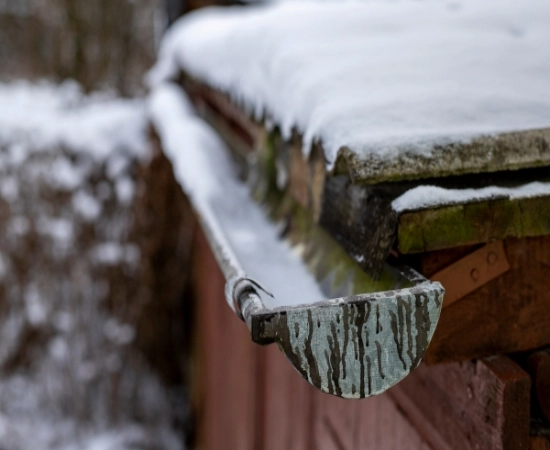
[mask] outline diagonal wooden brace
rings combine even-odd
[[[488,244],[470,254],[435,274],[431,278],[432,281],[438,281],[444,286],[446,293],[443,308],[447,307],[492,280],[498,277],[509,270],[510,268],[502,240]]]

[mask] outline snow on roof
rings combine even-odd
[[[429,159],[431,172],[445,174],[444,164],[456,172],[473,171],[510,159],[510,168],[536,163],[544,157],[550,165],[550,156],[538,149],[520,164],[517,148],[526,147],[525,143],[501,146],[498,151],[483,141],[476,155],[448,154],[442,159],[437,147],[459,143],[468,144],[480,136],[550,127],[550,3],[546,0],[495,0],[409,1],[390,2],[286,2],[258,6],[205,9],[184,17],[168,33],[162,45],[159,61],[148,78],[151,84],[175,77],[180,70],[228,94],[257,118],[274,121],[288,138],[294,126],[304,137],[304,151],[308,151],[314,139],[322,142],[329,168],[333,166],[340,151],[345,150],[353,159],[367,161],[362,169],[367,174],[383,171],[387,161],[401,157],[400,167],[387,176],[411,172],[410,177],[424,176],[423,167]]]
[[[550,195],[550,183],[546,182],[535,182],[512,188],[500,187],[494,186],[476,189],[448,189],[435,186],[421,185],[407,191],[392,202],[392,206],[393,210],[399,213],[410,211],[453,205],[499,199],[523,199]]]

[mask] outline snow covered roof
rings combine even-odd
[[[213,8],[199,11],[183,18],[169,31],[163,43],[159,61],[150,75],[151,85],[175,77],[182,71],[225,93],[257,119],[276,124],[287,138],[295,128],[303,137],[304,151],[308,152],[313,141],[321,141],[329,170],[334,167],[339,157],[344,157],[353,179],[369,182],[417,178],[550,165],[550,25],[550,3],[546,0],[492,0],[414,1],[405,0],[393,2],[287,2],[251,7]]]

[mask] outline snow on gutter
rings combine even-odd
[[[350,296],[337,298],[329,297],[299,256],[298,246],[292,247],[279,237],[280,231],[268,218],[260,206],[251,201],[248,188],[237,179],[224,144],[208,126],[194,115],[192,107],[182,90],[174,84],[162,83],[153,90],[149,104],[151,120],[160,138],[163,149],[173,165],[176,178],[189,197],[226,279],[226,298],[231,307],[247,324],[253,341],[262,344],[277,343],[297,370],[313,385],[325,392],[345,398],[361,398],[381,393],[399,381],[418,365],[434,332],[440,313],[444,292],[440,284],[429,282],[409,269],[399,272],[400,279],[407,287],[397,283],[387,291],[360,293]]]
[[[278,239],[279,230],[267,220],[260,207],[251,202],[247,187],[235,178],[226,146],[204,121],[194,115],[193,108],[180,88],[168,84],[154,90],[150,100],[150,111],[153,122],[161,138],[164,151],[172,162],[176,178],[190,198],[199,216],[216,241],[223,243],[217,246],[223,254],[217,256],[224,261],[221,267],[227,279],[247,277],[261,279],[264,286],[274,297],[265,296],[264,303],[271,308],[296,304],[312,303],[325,300],[315,281],[289,247]]]

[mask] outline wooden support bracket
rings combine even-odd
[[[438,272],[431,277],[431,281],[438,281],[444,286],[446,293],[443,308],[447,307],[497,277],[508,271],[510,267],[502,241],[490,243],[468,255],[453,264]]]

